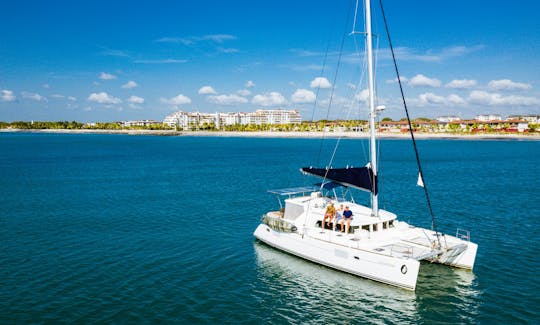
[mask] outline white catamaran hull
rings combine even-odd
[[[365,278],[411,290],[415,289],[420,265],[419,261],[412,259],[401,258],[389,256],[325,241],[309,236],[303,236],[298,233],[289,233],[277,231],[264,224],[260,224],[254,232],[254,236],[261,241],[276,248],[289,253],[320,264]]]

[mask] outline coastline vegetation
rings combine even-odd
[[[218,128],[215,123],[191,124],[188,128],[172,127],[160,122],[146,123],[142,125],[127,125],[123,122],[109,122],[83,123],[75,121],[22,121],[6,122],[0,121],[0,129],[15,130],[108,130],[112,131],[147,130],[177,131],[236,132],[368,132],[368,121],[362,120],[320,120],[315,122],[305,121],[295,124],[243,124],[225,125]],[[411,124],[415,132],[428,134],[433,133],[464,134],[492,133],[535,134],[540,134],[540,124],[528,123],[526,127],[518,130],[516,125],[505,121],[488,121],[484,122],[476,121],[464,121],[442,124],[428,118],[416,118]],[[379,131],[385,133],[408,133],[408,124],[404,118],[394,122],[391,118],[383,118],[378,124]]]

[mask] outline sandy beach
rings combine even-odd
[[[271,131],[249,132],[225,131],[184,131],[162,130],[112,130],[90,129],[0,129],[0,132],[5,133],[13,132],[26,133],[90,134],[117,134],[140,135],[167,136],[204,136],[227,137],[248,137],[271,138],[368,138],[370,133],[364,132],[287,132]],[[504,133],[468,134],[432,133],[415,133],[415,139],[450,139],[473,140],[479,140],[483,139],[490,140],[540,140],[540,134],[502,134]],[[407,139],[411,137],[408,133],[380,133],[376,136],[380,138],[397,139]]]

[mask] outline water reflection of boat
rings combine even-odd
[[[403,290],[372,281],[367,281],[347,273],[337,271],[293,256],[274,249],[260,242],[255,242],[254,245],[259,273],[259,282],[267,286],[266,290],[272,293],[272,300],[276,300],[287,306],[280,306],[292,314],[303,313],[307,310],[318,311],[323,319],[317,319],[326,323],[367,322],[374,322],[373,317],[376,313],[376,320],[382,323],[414,322],[418,318],[417,309],[416,294],[411,291]]]
[[[361,278],[304,260],[272,248],[263,243],[256,241],[254,245],[258,269],[258,290],[268,293],[268,301],[277,302],[267,312],[276,313],[275,317],[302,319],[309,323],[310,317],[319,322],[330,323],[345,323],[349,322],[364,323],[415,323],[424,322],[429,323],[442,319],[448,319],[448,301],[452,301],[453,309],[460,312],[454,316],[457,322],[472,322],[478,314],[478,308],[481,304],[481,295],[474,285],[475,277],[471,272],[453,268],[444,268],[437,264],[425,263],[419,275],[420,284],[415,292],[404,290]]]
[[[422,298],[417,300],[417,305],[419,309],[425,311],[421,316],[423,322],[428,323],[438,322],[443,318],[449,323],[476,323],[479,313],[478,309],[483,303],[482,295],[478,288],[474,274],[466,270],[455,268],[447,268],[433,263],[423,262],[418,278],[419,284],[416,290],[417,295]],[[452,312],[448,313],[450,305]]]

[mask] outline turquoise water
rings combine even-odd
[[[540,141],[483,141],[423,140],[418,142],[439,228],[453,235],[458,226],[471,231],[472,240],[480,244],[475,269],[471,272],[423,263],[415,293],[361,279],[298,259],[254,241],[252,234],[262,214],[278,204],[267,189],[311,184],[317,180],[303,176],[297,169],[306,165],[325,164],[335,140],[297,139],[274,139],[207,137],[165,137],[114,135],[58,135],[13,133],[0,135],[0,323],[112,322],[267,323],[485,323],[540,323],[539,249]],[[381,143],[382,206],[414,224],[429,227],[431,223],[421,189],[415,186],[417,176],[410,141],[384,139]],[[343,140],[337,155],[340,163],[365,162],[366,140]],[[359,192],[358,201],[367,202],[368,198]]]

